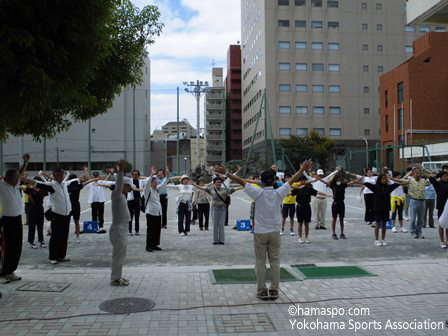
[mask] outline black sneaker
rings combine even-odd
[[[210,229],[208,227],[204,227],[206,228],[204,229],[208,231]]]
[[[342,239],[346,239],[346,236],[344,234],[340,234],[340,238]]]
[[[153,250],[156,251],[162,251],[162,249],[160,247],[156,246],[156,248],[155,246]]]
[[[218,245],[220,243],[216,242],[211,243],[214,245]]]
[[[338,240],[338,236],[335,234],[333,234],[332,237],[334,240]]]
[[[224,245],[226,243],[222,242],[219,242],[219,245]]]
[[[200,230],[203,231],[203,228],[201,227],[200,226]]]
[[[327,228],[326,227],[322,227],[321,225],[320,230],[327,230]]]
[[[167,229],[167,226],[165,225],[161,227],[163,228],[161,229]]]
[[[151,248],[146,248],[146,251],[148,252],[152,252],[155,251]]]
[[[259,300],[263,300],[265,301],[269,300],[269,298],[268,291],[266,290],[262,290],[257,293],[257,298],[261,299]]]
[[[105,234],[106,232],[107,231],[103,228],[101,228],[96,232],[99,234]]]

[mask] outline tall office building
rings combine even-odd
[[[93,170],[101,170],[112,165],[119,159],[126,159],[136,168],[147,173],[150,167],[150,60],[146,59],[143,69],[143,82],[134,89],[130,87],[124,88],[120,94],[116,97],[111,108],[103,114],[91,119],[90,128],[88,122],[74,122],[70,129],[57,135],[52,139],[48,139],[45,144],[34,141],[31,136],[19,137],[10,136],[3,145],[3,162],[5,170],[19,166],[22,153],[31,153],[30,171],[38,171],[43,169],[45,161],[47,170],[53,169],[57,166],[70,171],[77,171],[82,170],[82,166],[88,162],[89,152],[89,132],[90,136],[91,166]]]
[[[227,123],[226,132],[226,161],[242,160],[242,148],[241,111],[241,46],[239,45],[230,45],[227,54],[227,72],[225,88],[226,86],[226,119]]]
[[[428,32],[429,26],[406,26],[405,0],[242,0],[242,125],[243,156],[245,157],[254,139],[253,151],[262,158],[266,139],[265,127],[271,125],[274,138],[279,139],[292,135],[305,136],[314,130],[337,141],[337,154],[342,155],[347,147],[359,147],[365,143],[360,137],[364,137],[372,144],[380,139],[379,88],[379,76],[395,67],[412,55],[412,42],[423,32]],[[255,127],[264,91],[266,95],[270,122],[264,122],[264,110],[255,133]]]
[[[216,164],[220,164],[226,161],[225,155],[226,149],[226,98],[223,80],[223,68],[212,68],[212,86],[207,89],[205,97],[205,132],[206,168]]]

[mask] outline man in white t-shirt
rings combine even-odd
[[[226,168],[222,166],[215,167],[215,171],[221,174],[225,174],[228,178],[244,187],[244,191],[255,201],[255,220],[257,224],[254,231],[254,246],[256,263],[257,287],[257,297],[262,300],[276,300],[278,297],[278,293],[280,278],[280,253],[281,205],[282,201],[288,194],[291,188],[291,184],[299,179],[305,169],[311,168],[311,161],[309,160],[303,163],[299,171],[295,173],[290,180],[278,189],[273,189],[275,174],[273,170],[266,171],[261,174],[262,188],[258,188],[246,182],[239,177],[228,173]],[[268,292],[265,281],[266,269],[266,256],[268,256],[270,266],[272,273],[271,287]]]

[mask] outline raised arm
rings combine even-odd
[[[219,174],[225,175],[228,178],[236,183],[240,184],[243,188],[245,186],[247,182],[243,179],[238,176],[232,174],[228,172],[225,166],[219,165],[221,166],[216,165],[214,168],[214,171]]]
[[[325,183],[330,181],[339,171],[339,169],[337,169],[334,171],[326,177],[322,179],[320,180]]]
[[[19,170],[19,175],[22,177],[25,173],[27,169],[29,161],[30,161],[30,154],[26,153],[28,154],[23,155],[23,164],[21,168]]]
[[[124,185],[123,179],[124,171],[127,162],[124,160],[120,160],[117,168],[118,168],[117,178],[115,182],[115,188],[112,192],[112,197],[118,197],[118,195],[122,194],[123,188],[123,183]]]
[[[98,181],[98,178],[93,178],[95,179],[92,179],[82,182],[82,185],[85,186],[91,183]]]
[[[307,160],[303,162],[299,170],[293,175],[289,181],[289,183],[290,185],[298,180],[303,173],[305,171],[311,167],[312,163],[312,161],[311,160]]]
[[[315,181],[315,179],[314,179],[308,175],[307,171],[305,170],[303,173],[303,174],[307,179],[307,181]]]
[[[207,188],[203,187],[200,186],[195,183],[196,182],[191,181],[191,185],[196,188],[203,191],[206,191]]]

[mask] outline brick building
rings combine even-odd
[[[241,94],[241,49],[240,45],[230,45],[227,56],[226,96],[227,101],[226,120],[227,127],[226,130],[226,151],[227,155],[226,160],[229,161],[242,159],[242,137]]]
[[[440,32],[430,32],[413,42],[413,56],[405,62],[389,72],[380,77],[381,142],[383,146],[400,145],[409,146],[448,139],[448,66],[445,58],[448,53],[448,33]],[[389,166],[401,169],[399,162],[399,149],[387,149],[382,160]]]

